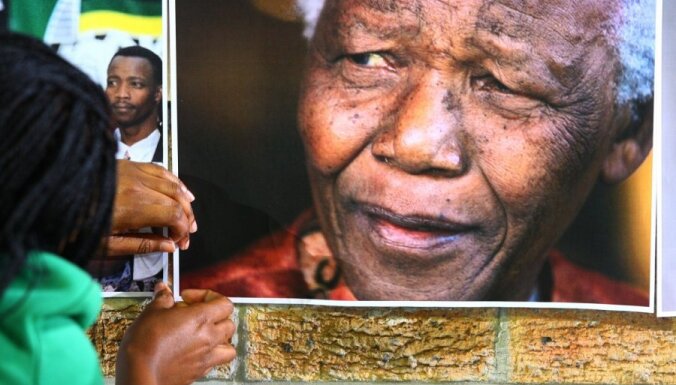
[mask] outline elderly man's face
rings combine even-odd
[[[313,38],[299,116],[316,207],[325,236],[339,261],[347,283],[359,299],[462,300],[525,300],[532,290],[547,251],[573,219],[602,170],[619,129],[613,83],[619,67],[615,52],[603,34],[618,5],[594,0],[575,2],[448,0],[429,1],[401,0],[329,0]]]

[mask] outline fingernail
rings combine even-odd
[[[159,282],[157,282],[154,287],[154,292],[157,293],[168,288],[168,287],[165,282],[161,281]]]
[[[190,232],[190,233],[194,233],[196,232],[198,228],[197,223],[196,221],[193,221],[191,225]]]
[[[182,246],[179,245],[180,250],[187,250],[189,246],[190,242],[188,239],[186,242],[184,242]]]
[[[175,243],[169,240],[165,241],[162,241],[161,246],[162,251],[167,252],[174,252],[176,249]]]
[[[195,197],[193,193],[189,190],[188,190],[186,186],[182,184],[181,186],[181,190],[189,197],[191,202],[195,200]]]

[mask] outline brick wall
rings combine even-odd
[[[238,359],[232,364],[215,370],[208,376],[211,381],[227,383],[267,382],[271,381],[318,382],[334,381],[367,382],[452,382],[498,384],[585,384],[676,384],[676,320],[659,319],[652,315],[615,312],[563,310],[486,309],[364,309],[285,306],[239,305],[235,316],[238,324],[237,343]],[[143,301],[130,299],[107,299],[100,319],[89,332],[102,358],[105,376],[114,376],[114,363],[117,346],[125,329],[139,313]]]

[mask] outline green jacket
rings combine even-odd
[[[0,378],[0,385],[47,384],[103,384],[103,379],[97,354],[85,331],[97,318],[102,304],[100,288],[85,271],[64,259],[48,252],[32,252],[20,274],[14,279],[0,300]]]

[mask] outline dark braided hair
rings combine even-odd
[[[68,63],[47,46],[37,40],[16,34],[0,34],[0,296],[23,267],[29,251],[46,251],[55,253],[80,266],[84,266],[100,248],[103,236],[109,232],[115,187],[115,143],[109,131],[109,116],[104,92],[84,74]]]

